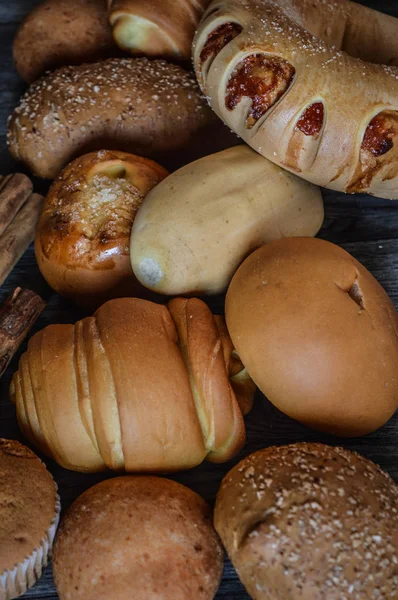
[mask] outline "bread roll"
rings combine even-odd
[[[291,238],[272,242],[257,250],[246,259],[233,277],[226,299],[226,319],[231,338],[242,361],[256,384],[276,407],[291,417],[309,426],[340,436],[357,436],[366,434],[382,426],[396,410],[398,401],[398,318],[394,306],[384,290],[366,269],[344,250],[326,241],[309,238]]]
[[[65,516],[55,543],[53,567],[56,586],[60,600],[125,600],[130,597],[136,600],[212,600],[220,582],[223,566],[223,549],[212,525],[210,508],[201,497],[187,488],[171,480],[154,477],[139,477],[125,476],[101,482],[88,490],[76,500]]]
[[[244,144],[203,158],[187,165],[171,175],[149,193],[135,220],[131,240],[131,260],[134,273],[143,285],[157,292],[170,295],[192,293],[218,294],[224,291],[238,266],[248,253],[266,242],[286,236],[315,235],[321,227],[324,215],[321,191],[271,164]]]
[[[139,295],[143,290],[132,272],[129,255],[129,246],[131,230],[137,211],[149,190],[168,174],[165,169],[153,161],[123,152],[102,150],[85,155],[73,161],[60,174],[50,188],[36,232],[35,243],[36,258],[41,272],[51,287],[62,295],[80,304],[97,307],[112,297]]]
[[[398,487],[389,476],[368,460],[352,452],[319,444],[301,443],[262,450],[244,459],[227,474],[218,493],[215,511],[215,525],[242,582],[253,599],[260,600],[349,600],[393,599],[398,593],[397,553],[398,547]]]
[[[30,339],[27,352],[22,356],[10,390],[12,400],[16,403],[18,421],[25,436],[42,451],[67,469],[92,472],[109,468],[120,471],[171,471],[194,467],[206,459],[215,462],[224,462],[237,453],[245,442],[245,428],[242,413],[250,409],[254,387],[235,353],[221,318],[215,318],[203,301],[180,299],[171,300],[169,308],[140,299],[118,299],[107,302],[95,314],[73,325],[51,325]]]
[[[101,59],[116,53],[117,49],[112,36],[112,31],[108,21],[105,0],[46,0],[37,5],[27,16],[19,27],[13,43],[13,54],[15,66],[19,74],[26,82],[31,83],[47,71],[66,65],[77,64]]]
[[[111,149],[123,150],[152,158],[167,154],[169,159],[172,152],[198,142],[198,135],[214,122],[215,118],[198,89],[194,76],[177,66],[165,62],[131,58],[127,59],[113,59],[88,65],[66,67],[46,76],[31,86],[10,118],[8,133],[9,150],[15,159],[23,162],[35,175],[53,180],[61,169],[74,158],[90,150]]]
[[[211,0],[108,0],[109,14],[109,19],[112,26],[114,38],[119,47],[135,54],[172,59],[190,60],[192,42],[195,30],[202,14]]]
[[[390,65],[398,65],[398,19],[346,0],[220,0],[215,0],[209,6],[198,28],[194,44],[194,63],[198,80],[213,109],[224,122],[255,150],[273,162],[314,184],[349,193],[367,193],[384,198],[398,199],[398,85],[397,68]],[[377,66],[357,58],[383,63]]]

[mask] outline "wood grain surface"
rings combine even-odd
[[[398,481],[398,414],[376,433],[362,438],[341,440],[312,431],[294,422],[275,409],[259,392],[253,410],[246,420],[248,440],[243,452],[233,461],[224,465],[213,465],[206,463],[191,471],[178,474],[172,478],[192,488],[213,504],[222,476],[242,457],[265,446],[301,441],[320,441],[356,450],[377,463]],[[341,245],[366,266],[386,289],[398,308],[398,202],[391,202],[363,196],[350,196],[324,191],[326,218],[320,236]],[[13,68],[11,48],[12,40],[19,22],[37,2],[33,0],[1,0],[0,5],[0,174],[7,174],[17,169],[8,153],[5,141],[6,120],[25,88]],[[15,286],[32,289],[43,296],[49,304],[36,323],[31,334],[51,323],[73,322],[82,315],[68,303],[50,290],[39,273],[31,246],[0,289],[1,303]],[[110,474],[90,475],[69,472],[46,460],[48,466],[57,481],[64,509],[83,491]],[[0,437],[23,440],[17,425],[14,408],[9,401],[8,390],[12,374],[17,369],[19,357],[26,347],[25,341],[0,382]],[[229,561],[227,559],[223,580],[216,599],[244,600],[250,598],[240,583]],[[24,598],[33,598],[40,600],[57,598],[50,566],[41,580],[25,594]],[[368,0],[362,3],[398,17],[398,2],[394,0]],[[222,311],[224,298],[215,298],[208,302],[214,310]],[[45,192],[46,188],[44,182],[35,181],[35,191]],[[355,355],[351,366],[355,370]]]

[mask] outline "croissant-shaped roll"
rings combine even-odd
[[[95,314],[72,325],[52,325],[38,333],[31,339],[11,385],[11,399],[16,404],[18,420],[23,433],[33,444],[64,467],[77,471],[94,472],[107,468],[129,471],[170,471],[194,467],[206,459],[215,462],[226,461],[239,451],[245,440],[244,413],[251,409],[254,386],[235,353],[222,318],[213,316],[208,306],[198,299],[173,299],[167,307],[143,300],[131,298],[112,300],[103,305]]]
[[[192,42],[195,30],[200,19],[210,0],[108,0],[109,16],[110,22],[113,27],[114,38],[119,47],[135,54],[173,59],[190,60]]]

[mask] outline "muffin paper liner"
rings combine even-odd
[[[57,493],[56,498],[56,513],[53,519],[50,527],[47,531],[45,536],[41,541],[39,546],[21,563],[17,563],[13,569],[4,570],[0,575],[0,600],[11,600],[25,593],[28,588],[34,585],[41,576],[51,556],[52,547],[56,531],[59,523],[61,506],[59,497]]]

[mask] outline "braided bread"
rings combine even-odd
[[[398,198],[398,144],[394,144],[398,131],[398,68],[390,65],[398,65],[398,20],[346,0],[323,1],[318,0],[218,0],[210,5],[199,27],[194,44],[194,62],[199,81],[215,112],[254,149],[267,158],[313,183],[346,192],[364,192],[386,198]],[[376,65],[363,60],[385,63]]]
[[[236,355],[222,319],[214,316],[203,302],[196,299],[188,300],[179,298],[169,302],[169,308],[140,299],[117,299],[104,304],[95,314],[73,325],[52,325],[37,334],[30,340],[27,352],[22,357],[11,386],[11,397],[16,404],[18,420],[23,433],[37,447],[64,467],[79,471],[93,472],[107,468],[130,471],[169,471],[193,467],[206,459],[215,462],[225,462],[242,447],[245,439],[245,430],[242,412],[250,410],[254,386]]]

